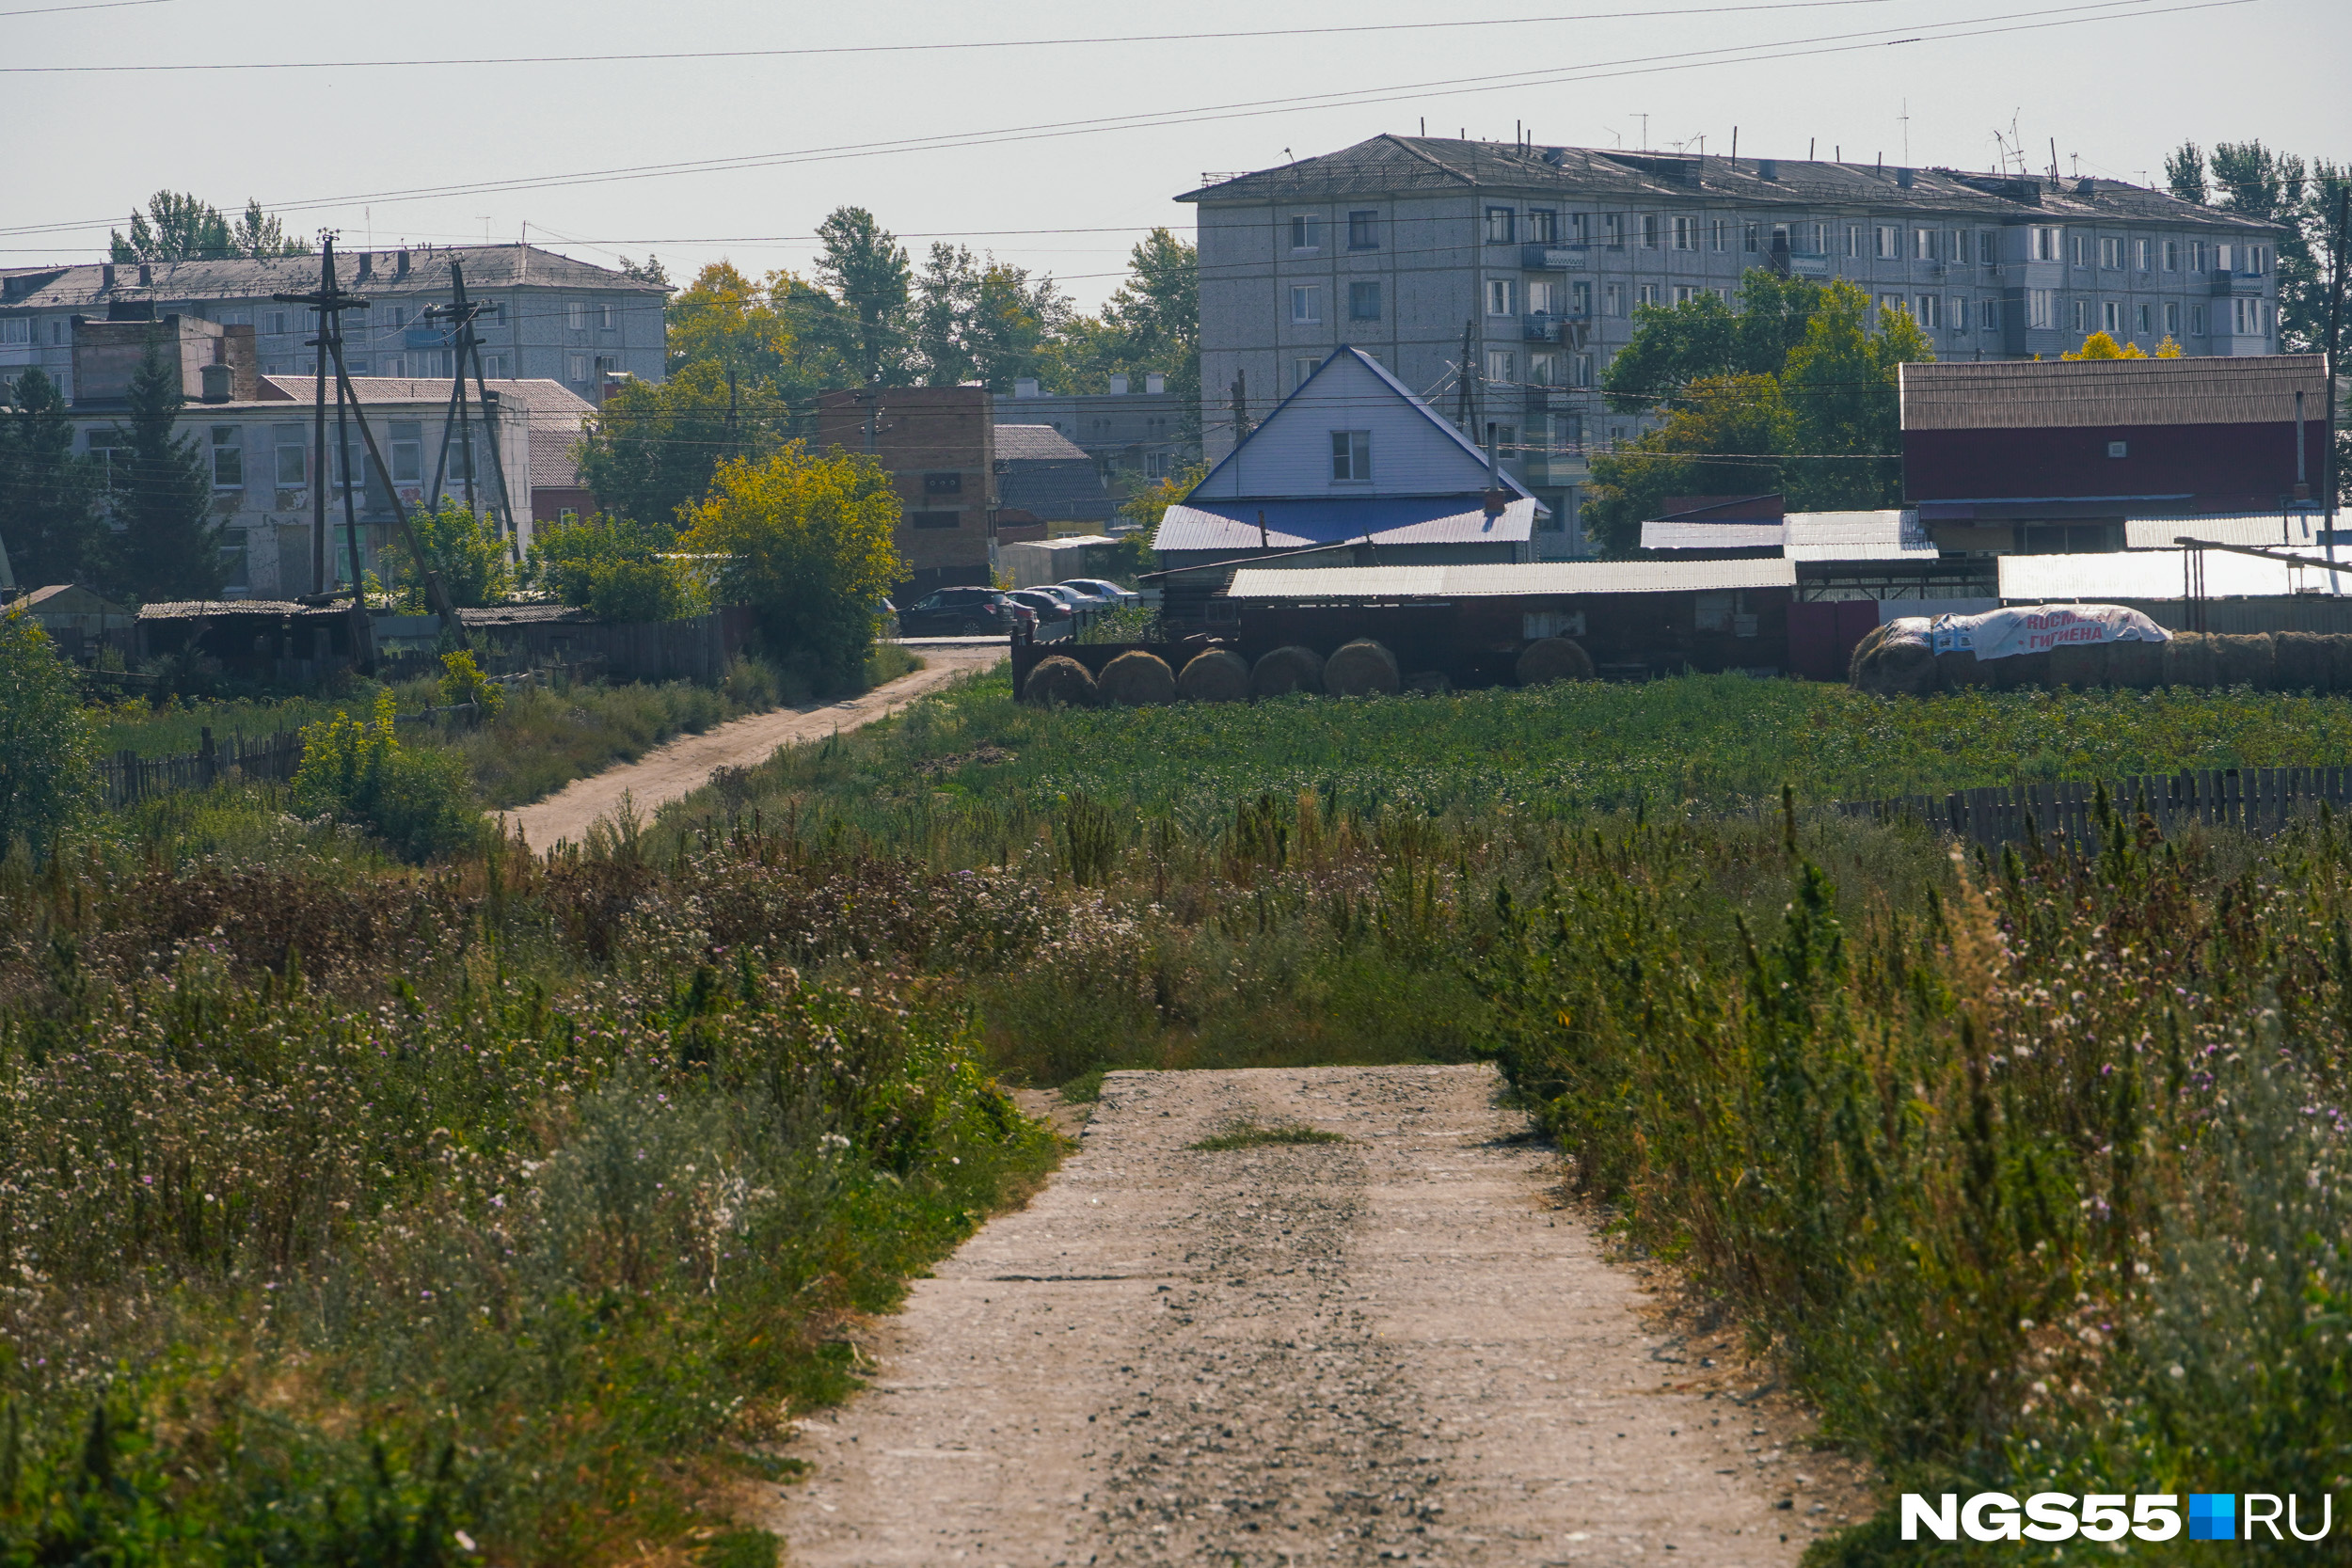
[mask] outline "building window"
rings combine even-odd
[[[2034,226],[2028,229],[2028,259],[2037,261],[2055,261],[2060,260],[2060,230],[2058,227]]]
[[[599,307],[599,328],[604,331],[615,331],[619,325],[619,315],[617,307],[611,304],[604,304]]]
[[[1874,258],[1884,260],[1898,259],[1899,255],[1899,230],[1894,225],[1876,225],[1874,229]]]
[[[1579,353],[1573,358],[1573,385],[1579,388],[1590,388],[1593,383],[1593,356],[1588,353]]]
[[[2256,245],[2249,247],[2248,271],[2256,276],[2265,274],[2267,269],[2267,246]]]
[[[503,355],[485,355],[483,361],[485,378],[493,380],[506,378],[505,360]]]
[[[600,381],[607,375],[618,373],[619,368],[618,356],[610,355],[595,356],[595,372],[596,378]]]
[[[1566,214],[1566,234],[1568,243],[1578,246],[1585,245],[1589,240],[1589,215],[1583,213]]]
[[[1725,219],[1719,217],[1709,220],[1709,247],[1712,251],[1720,253],[1726,249],[1728,226]]]
[[[28,317],[0,318],[0,346],[20,345],[30,345],[32,320]]]
[[[1980,303],[1980,327],[1984,332],[1991,333],[1999,331],[2001,320],[2001,304],[1998,300],[1987,298]]]
[[[1319,367],[1320,360],[1312,356],[1300,356],[1294,359],[1293,391],[1304,386]]]
[[[1322,218],[1315,214],[1295,214],[1290,219],[1290,244],[1293,251],[1311,251],[1320,249]]]
[[[288,312],[283,309],[270,309],[263,312],[263,330],[268,336],[285,336],[288,330]]]
[[[394,484],[417,484],[422,482],[421,457],[422,448],[422,428],[421,422],[396,422],[390,423],[388,460]]]
[[[1513,384],[1516,380],[1516,353],[1507,349],[1490,349],[1486,351],[1486,377],[1488,382],[1500,385]]]
[[[1378,321],[1382,314],[1381,283],[1376,280],[1351,281],[1348,288],[1350,320],[1358,321]]]
[[[1295,285],[1291,288],[1291,320],[1295,325],[1312,325],[1321,323],[1320,285]]]
[[[2146,239],[2137,239],[2133,242],[2136,270],[2144,271],[2152,270],[2152,242]]]
[[[64,346],[67,342],[69,321],[65,318],[54,318],[50,323],[50,341],[53,346]]]
[[[1941,297],[1933,294],[1920,294],[1915,301],[1915,319],[1924,330],[1939,330],[1941,324]]]
[[[1354,251],[1378,248],[1378,212],[1375,210],[1356,210],[1348,212],[1348,247]]]
[[[2057,327],[2057,295],[2054,290],[2031,290],[2026,292],[2027,325],[2030,330],[2047,330]]]
[[[273,427],[275,483],[281,487],[301,487],[306,483],[308,471],[308,447],[306,431],[301,425],[280,425]]]
[[[1640,248],[1656,250],[1660,246],[1661,230],[1660,216],[1656,214],[1645,214],[1640,215]]]
[[[2203,241],[2190,243],[2191,270],[2201,272],[2208,270],[2207,245]]]
[[[1625,286],[1618,282],[1610,282],[1603,285],[1604,314],[1610,317],[1622,318],[1625,314]]]
[[[2201,305],[2192,305],[2189,309],[2189,330],[2192,335],[2201,337],[2206,334],[2206,316],[2205,308]]]
[[[1645,282],[1637,285],[1637,304],[1644,307],[1654,307],[1658,305],[1660,297],[1660,287],[1657,283]]]
[[[1935,230],[1915,227],[1913,231],[1913,245],[1912,256],[1915,261],[1933,261],[1936,255]]]
[[[2259,301],[2242,298],[2233,300],[2233,333],[2240,335],[2250,335],[2261,331],[2261,307]]]
[[[2164,328],[2168,336],[2178,337],[2181,330],[2181,308],[2177,302],[2167,302],[2163,309]]]
[[[2142,302],[2136,309],[2136,332],[2140,335],[2150,335],[2153,331],[2153,306]]]
[[[2167,240],[2161,243],[2161,269],[2167,272],[2174,272],[2180,270],[2180,245],[2178,241]]]
[[[908,515],[909,527],[918,530],[954,530],[960,526],[961,513],[954,510],[926,510],[914,512]]]
[[[1532,279],[1525,284],[1528,313],[1533,316],[1551,316],[1559,314],[1562,296],[1560,284],[1549,280]]]
[[[589,363],[588,356],[581,355],[569,355],[567,363],[568,378],[574,384],[583,384],[587,381],[589,373]]]
[[[2120,302],[2105,301],[2102,305],[2102,328],[2110,338],[2121,339],[2124,334],[2122,308]]]
[[[2076,334],[2086,334],[2089,330],[2089,305],[2087,301],[2078,298],[2072,302],[2072,330]]]
[[[1549,387],[1560,386],[1560,363],[1558,355],[1549,351],[1529,351],[1528,374],[1531,385]]]
[[[244,484],[243,463],[244,453],[239,429],[232,425],[216,425],[210,428],[213,483],[215,489],[230,490],[242,489]]]
[[[1608,249],[1620,250],[1624,247],[1623,215],[1618,214],[1604,214],[1601,220],[1603,243]]]
[[[962,492],[962,473],[959,471],[933,471],[923,474],[923,485],[925,496],[954,495],[960,496]]]
[[[1750,220],[1741,225],[1741,250],[1746,253],[1757,253],[1761,245],[1761,224]]]
[[[1489,278],[1486,283],[1486,313],[1490,316],[1509,316],[1515,314],[1513,279],[1504,278]]]
[[[1676,285],[1672,287],[1671,296],[1673,304],[1678,308],[1691,303],[1699,291],[1693,285]]]
[[[1488,243],[1499,244],[1514,243],[1515,238],[1515,210],[1508,207],[1488,207],[1486,211],[1486,237]]]
[[[1518,455],[1518,430],[1511,424],[1489,421],[1485,430],[1489,449],[1499,456],[1507,458]]]
[[[1969,330],[1971,320],[1970,302],[1965,296],[1955,296],[1951,299],[1947,320],[1950,330],[1958,333]]]
[[[1371,432],[1362,430],[1348,431],[1331,431],[1332,481],[1336,483],[1362,483],[1371,480],[1370,462]]]
[[[1698,220],[1694,216],[1677,214],[1672,219],[1672,246],[1678,251],[1694,251],[1698,249]]]
[[[1559,214],[1555,209],[1530,209],[1526,214],[1529,243],[1549,245],[1558,244],[1560,237]]]
[[[2122,241],[2120,237],[2106,236],[2099,238],[2100,266],[2106,270],[2120,270],[2122,265]]]
[[[1908,309],[1903,295],[1892,293],[1881,293],[1877,301],[1880,310],[1900,314],[1908,314]]]
[[[587,325],[587,307],[584,301],[574,300],[567,303],[567,325],[571,331],[584,331]]]
[[[1569,284],[1568,300],[1570,313],[1581,317],[1590,315],[1592,305],[1592,285],[1587,281],[1579,280]]]

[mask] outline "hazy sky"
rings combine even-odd
[[[1385,0],[1199,1],[1184,7],[1063,3],[757,5],[730,0],[414,1],[392,7],[274,0],[0,0],[0,123],[8,128],[0,265],[99,256],[108,230],[158,186],[196,192],[230,213],[257,197],[303,232],[332,224],[349,245],[532,239],[590,261],[658,252],[676,278],[722,256],[751,271],[808,268],[813,227],[837,204],[866,205],[916,256],[937,236],[1056,275],[1089,309],[1115,286],[1133,240],[1154,223],[1189,232],[1191,209],[1169,200],[1210,170],[1245,170],[1333,150],[1385,130],[1509,138],[1519,120],[1543,143],[1728,150],[1736,125],[1742,154],[1876,158],[1990,168],[2013,116],[2029,162],[2093,175],[2158,180],[2164,152],[2180,142],[2257,137],[2281,149],[2352,160],[2352,119],[2338,90],[2352,64],[2352,5],[2343,0],[2159,0],[2027,8],[2023,0],[1841,0],[1706,7],[1676,0],[1463,0],[1446,8]],[[526,63],[513,57],[690,51],[841,50],[915,44],[955,47],[688,60]],[[331,69],[39,73],[23,67],[249,64],[337,61]],[[1433,23],[1405,30],[1136,41],[1136,36]],[[563,177],[718,159],[746,166],[565,183]],[[1041,135],[1034,128],[1135,117],[1145,125]],[[929,138],[940,145],[844,155],[833,150]],[[458,56],[499,63],[374,66]],[[400,194],[512,182],[522,188]],[[1273,103],[1327,94],[1379,101]]]

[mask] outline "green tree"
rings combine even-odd
[[[91,458],[72,451],[74,430],[62,391],[38,366],[22,372],[0,411],[0,534],[20,581],[30,588],[99,576],[104,568],[106,531],[97,507],[102,474]]]
[[[1101,391],[1111,374],[1125,374],[1137,384],[1148,373],[1160,373],[1184,411],[1181,433],[1187,441],[1199,440],[1200,364],[1198,261],[1196,248],[1164,228],[1154,229],[1131,250],[1127,277],[1110,298],[1101,318],[1073,315],[1058,326],[1054,355],[1061,369],[1041,378],[1071,391]]]
[[[234,256],[251,259],[311,254],[312,247],[309,242],[286,235],[279,219],[264,213],[258,201],[249,200],[244,213],[230,233],[230,250]]]
[[[862,208],[842,206],[818,227],[823,248],[817,261],[817,276],[845,308],[845,320],[835,325],[846,329],[848,356],[864,385],[904,385],[909,378],[908,325],[911,276],[906,250]]]
[[[1618,449],[1591,459],[1592,485],[1583,513],[1585,524],[1604,548],[1621,553],[1638,547],[1642,521],[1659,515],[1663,498],[1670,495],[1762,494],[1780,490],[1792,421],[1778,380],[1769,373],[1737,373],[1699,378],[1681,388],[1663,424]]]
[[[173,434],[184,398],[176,363],[163,356],[160,334],[151,334],[129,389],[129,424],[114,431],[113,441],[129,450],[129,457],[116,471],[112,501],[121,531],[117,539],[113,580],[130,594],[145,601],[217,597],[224,578],[209,465],[197,441]]]
[[[37,862],[44,859],[59,835],[90,809],[96,800],[96,744],[82,707],[74,675],[54,649],[40,622],[20,610],[0,614],[0,859],[22,837]]]
[[[1827,284],[1803,341],[1791,352],[1781,380],[1793,453],[1785,470],[1789,506],[1802,510],[1869,509],[1897,505],[1901,496],[1900,430],[1898,369],[1900,363],[1932,361],[1933,347],[1908,314],[1879,307],[1874,315],[1868,296],[1849,281]]]
[[[782,399],[765,382],[729,388],[724,368],[713,358],[690,361],[659,387],[632,380],[608,397],[580,445],[579,456],[582,481],[614,515],[650,523],[668,523],[708,491],[714,471],[723,463],[739,458],[760,459],[777,450],[788,430],[790,413]]]
[[[618,622],[655,622],[699,613],[707,607],[698,578],[689,563],[673,558],[678,547],[675,531],[662,525],[601,515],[576,523],[544,526],[535,530],[526,573],[533,585],[564,603],[583,608],[604,619]]]
[[[752,383],[773,384],[787,360],[794,334],[772,296],[773,276],[768,287],[754,283],[727,261],[705,265],[691,285],[673,297],[666,313],[669,360],[673,371],[699,360],[719,364],[734,388]]]
[[[193,261],[299,255],[310,253],[309,244],[285,237],[280,220],[264,213],[258,202],[249,200],[242,216],[233,227],[216,208],[191,194],[156,191],[143,211],[131,214],[129,236],[119,230],[110,233],[110,259],[117,262]]]
[[[755,608],[770,652],[826,684],[844,685],[860,673],[873,643],[882,598],[906,574],[895,544],[901,509],[887,474],[871,457],[836,451],[819,455],[798,440],[763,461],[733,460],[718,469],[708,499],[689,511],[685,550],[718,557],[719,599]]]
[[[1600,383],[1610,407],[1623,413],[1664,412],[1693,382],[1737,375],[1778,375],[1804,335],[1821,299],[1822,286],[1809,279],[1781,276],[1761,268],[1745,273],[1735,308],[1707,290],[1676,306],[1637,306],[1633,340],[1611,360]]]
[[[2165,172],[2169,190],[2177,199],[2203,205],[2208,196],[2203,150],[2193,141],[2185,141],[2180,148],[2165,158]]]
[[[503,601],[513,592],[514,577],[510,551],[491,522],[453,499],[445,499],[437,511],[420,508],[410,514],[410,527],[426,560],[438,575],[452,603],[458,608],[479,608]],[[402,539],[395,539],[391,555],[396,593],[404,607],[420,611],[429,603],[423,567]]]

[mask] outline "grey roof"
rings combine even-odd
[[[2187,537],[2209,543],[2277,548],[2311,545],[2328,524],[2324,511],[2283,513],[2276,510],[2265,513],[2142,517],[2127,517],[2124,521],[2126,549],[2174,549],[2180,537]]]
[[[1092,458],[1049,425],[996,424],[993,430],[999,506],[1027,513],[1042,520],[1105,523],[1117,511]]]
[[[139,620],[180,620],[224,616],[278,615],[293,616],[326,614],[348,615],[348,606],[312,607],[294,601],[253,599],[159,602],[143,605],[137,612]]]
[[[585,610],[557,603],[525,603],[479,608],[461,608],[456,611],[460,624],[469,626],[493,626],[560,623],[592,623],[596,618]]]
[[[2293,422],[2296,391],[2304,392],[2306,420],[2327,418],[2325,356],[2302,355],[2090,360],[1906,363],[1899,367],[1901,419],[1904,431]]]
[[[1496,514],[1486,513],[1482,493],[1451,497],[1364,498],[1216,501],[1168,506],[1152,543],[1155,552],[1208,551],[1238,555],[1267,547],[1282,549],[1368,540],[1374,547],[1446,544],[1525,544],[1531,539],[1540,506],[1532,497],[1515,496]]]
[[[1050,424],[997,422],[994,426],[994,452],[999,460],[1054,460],[1092,463],[1087,453]]]
[[[2004,555],[1997,558],[1998,594],[2005,600],[2059,601],[2068,600],[2181,600],[2186,595],[2184,549],[2039,555]],[[2203,596],[2210,598],[2279,596],[2305,593],[2328,594],[2333,575],[2322,566],[2301,567],[2282,562],[2219,551],[2203,552]],[[2320,547],[2281,550],[2321,559]]]
[[[1588,562],[1367,567],[1247,568],[1235,572],[1228,594],[1239,598],[1356,599],[1504,597],[1794,587],[1796,568],[1787,560],[1767,559],[1698,562]]]
[[[116,303],[243,300],[316,289],[321,277],[321,260],[315,256],[152,263],[148,285],[139,283],[140,263],[113,264],[114,286],[105,285],[105,263],[58,263],[52,266],[11,268],[0,277],[0,308],[101,309]],[[461,261],[469,291],[526,287],[627,292],[663,296],[660,286],[639,282],[618,272],[532,246],[488,245],[408,250],[408,274],[398,274],[398,249],[339,254],[337,273],[341,285],[360,294],[449,293],[451,261]],[[372,277],[359,277],[360,256],[370,258]]]
[[[1704,197],[1727,206],[1901,209],[1997,222],[2166,222],[2275,234],[2280,227],[2179,199],[2169,194],[2106,180],[2058,181],[1941,168],[1902,169],[1871,164],[1652,153],[1382,135],[1341,150],[1206,184],[1175,199],[1201,203],[1288,201],[1466,190],[1667,201]]]

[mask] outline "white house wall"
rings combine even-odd
[[[1333,358],[1308,387],[1271,414],[1244,447],[1192,492],[1200,499],[1285,499],[1459,495],[1483,489],[1488,481],[1485,462],[1349,355]],[[1332,433],[1361,430],[1371,435],[1371,475],[1367,481],[1337,481],[1332,478]]]

